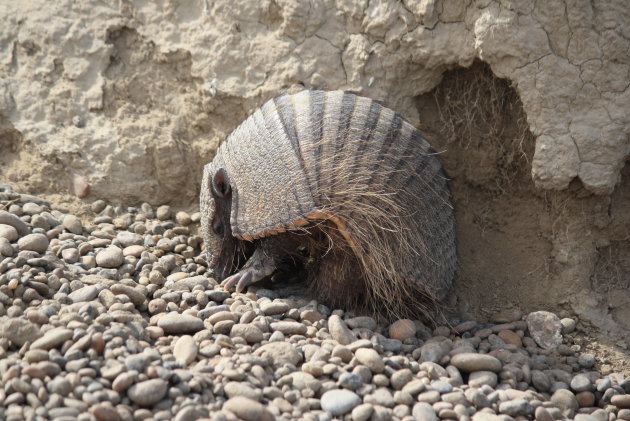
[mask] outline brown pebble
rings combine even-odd
[[[103,351],[105,347],[105,341],[104,341],[102,333],[98,332],[92,335],[92,340],[90,346],[93,349],[100,355]]]
[[[522,341],[519,335],[514,332],[511,330],[501,330],[498,334],[499,338],[501,338],[505,343],[513,345],[520,347],[522,347]]]
[[[116,421],[120,420],[120,416],[116,409],[107,403],[100,403],[95,405],[91,409],[92,413],[98,421]]]
[[[611,404],[616,406],[620,408],[630,408],[630,394],[626,394],[624,395],[618,395],[612,396],[611,400]]]
[[[391,324],[389,328],[389,334],[390,338],[397,339],[401,341],[414,337],[416,333],[417,329],[415,324],[412,320],[406,319],[401,319]]]
[[[46,373],[40,368],[36,366],[30,365],[29,365],[22,370],[22,374],[24,374],[32,378],[37,378],[42,380],[46,377]]]
[[[584,391],[576,394],[576,398],[580,407],[590,407],[594,406],[595,401],[595,397],[593,393],[588,391]]]

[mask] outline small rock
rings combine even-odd
[[[347,326],[352,329],[362,328],[363,329],[374,330],[377,325],[376,321],[371,317],[367,316],[359,316],[361,317],[356,317],[348,319],[346,321]]]
[[[80,256],[79,250],[76,248],[70,248],[62,250],[61,255],[61,256],[66,263],[71,263],[69,264],[75,263],[79,260]]]
[[[338,381],[339,385],[344,388],[352,390],[357,390],[362,387],[364,383],[362,377],[357,374],[345,372],[345,373],[341,374]]]
[[[469,386],[474,387],[480,387],[484,385],[487,385],[491,387],[495,387],[498,382],[498,378],[496,373],[491,371],[477,371],[470,373],[468,381]]]
[[[415,323],[411,320],[407,319],[401,319],[391,324],[389,328],[389,334],[390,338],[397,339],[401,341],[415,337],[417,330]]]
[[[122,250],[116,246],[110,246],[98,252],[96,256],[96,263],[99,267],[108,268],[118,268],[124,262],[124,258]]]
[[[188,315],[172,312],[159,318],[157,323],[158,327],[162,328],[166,334],[175,334],[194,333],[203,329],[203,321],[195,316]]]
[[[16,228],[10,225],[2,224],[0,224],[0,238],[4,238],[10,242],[13,242],[18,239],[18,232]]]
[[[610,401],[612,405],[616,406],[619,408],[630,408],[630,394],[626,394],[622,395],[616,395],[612,396],[611,401]]]
[[[241,337],[245,339],[249,343],[257,343],[263,341],[263,332],[256,326],[252,324],[236,324],[232,326],[230,334],[231,337]]]
[[[91,407],[91,411],[95,418],[99,421],[117,421],[121,419],[119,414],[115,408],[110,405],[112,404],[106,403],[100,403]]]
[[[158,206],[156,213],[157,219],[158,219],[162,221],[168,220],[171,216],[171,209],[168,205]]]
[[[328,320],[328,328],[330,333],[334,340],[338,342],[343,345],[347,345],[353,342],[357,339],[353,332],[350,330],[340,317],[336,315],[332,315]]]
[[[398,370],[392,374],[390,380],[392,387],[396,390],[400,390],[409,382],[410,382],[413,377],[413,373],[409,368]]]
[[[49,241],[45,234],[29,234],[23,237],[18,240],[18,246],[20,250],[27,250],[34,251],[41,254],[45,253],[49,245]]]
[[[595,396],[592,392],[588,391],[584,391],[576,394],[576,398],[580,407],[593,407],[595,403]]]
[[[502,330],[498,332],[497,336],[502,339],[505,343],[513,345],[520,347],[522,346],[522,341],[519,335],[514,332],[510,330]]]
[[[468,353],[455,354],[451,359],[451,364],[463,371],[469,372],[480,371],[488,371],[499,372],[502,366],[501,361],[495,357],[486,354]]]
[[[307,327],[303,324],[298,322],[292,321],[283,320],[275,323],[271,323],[270,326],[273,331],[279,331],[286,335],[303,335],[307,332]]]
[[[223,406],[223,409],[230,411],[240,418],[246,421],[271,421],[275,420],[274,415],[260,403],[254,400],[240,396],[239,396],[228,399]]]
[[[181,211],[176,213],[175,218],[178,223],[184,226],[190,225],[192,221],[192,220],[189,214],[185,212]]]
[[[193,362],[196,359],[198,350],[197,345],[195,341],[192,337],[188,335],[184,335],[179,338],[175,343],[173,350],[173,354],[178,362],[179,362],[184,366],[186,366]]]
[[[531,374],[531,382],[535,389],[540,392],[549,392],[551,385],[551,381],[547,375],[543,372],[539,370],[533,370]]]
[[[571,381],[570,386],[574,392],[579,392],[591,390],[593,386],[589,377],[583,374],[576,374]]]
[[[254,351],[254,355],[260,356],[263,355],[267,355],[272,358],[274,366],[280,366],[286,364],[290,364],[297,366],[303,359],[303,355],[298,351],[294,347],[291,343],[285,342],[272,342],[262,346]]]
[[[140,306],[145,302],[146,298],[144,294],[140,291],[130,286],[122,284],[115,284],[110,287],[110,291],[117,295],[123,294],[127,296],[134,305],[135,306]]]
[[[583,368],[584,368],[588,369],[593,367],[595,363],[595,359],[594,355],[586,353],[582,354],[578,357],[578,364]]]
[[[133,402],[141,406],[152,406],[158,402],[166,395],[168,388],[168,383],[162,379],[150,379],[133,385],[128,391],[127,394]]]
[[[346,414],[361,403],[361,398],[355,393],[351,391],[342,389],[333,389],[335,390],[330,390],[324,393],[321,398],[321,408],[335,416]]]
[[[535,411],[535,420],[538,421],[554,421],[554,418],[545,407],[541,406],[538,406]]]
[[[67,230],[74,234],[79,235],[83,233],[83,228],[81,220],[77,217],[73,215],[66,215],[63,219],[62,224]]]
[[[230,398],[240,396],[248,398],[257,401],[261,398],[261,394],[260,390],[255,389],[247,383],[238,381],[232,381],[225,384],[224,389],[226,395]]]
[[[27,342],[33,342],[42,336],[39,326],[24,319],[3,317],[0,320],[0,336],[7,339],[14,344],[18,346],[22,346]]]
[[[279,301],[272,301],[268,302],[265,302],[260,305],[260,309],[262,310],[265,315],[270,315],[283,314],[289,310],[289,306],[287,303]]]
[[[62,344],[67,340],[71,338],[73,334],[72,330],[63,328],[55,328],[48,331],[40,338],[36,340],[31,344],[30,349],[43,349],[48,350],[56,347]]]
[[[513,399],[515,400],[510,400],[500,403],[499,408],[499,412],[513,417],[522,416],[526,417],[533,413],[533,407],[529,402],[524,399]]]
[[[431,404],[424,402],[419,402],[414,405],[412,412],[413,417],[417,420],[428,421],[440,421],[436,413]]]
[[[0,210],[0,224],[9,225],[15,228],[20,236],[26,236],[30,231],[28,225],[17,216],[4,210]]]
[[[381,356],[374,349],[366,348],[361,348],[355,351],[355,355],[358,361],[362,364],[368,367],[372,372],[377,373],[381,373],[384,369],[384,362]]]
[[[85,286],[74,291],[67,296],[72,300],[73,303],[84,302],[92,301],[98,294],[98,288],[93,285],[88,285],[90,286]]]
[[[564,318],[560,320],[561,326],[562,326],[561,331],[562,334],[567,334],[572,333],[575,329],[576,325],[576,321],[574,319],[570,318]]]
[[[566,416],[572,416],[574,412],[578,409],[579,405],[575,396],[571,391],[564,389],[559,389],[554,392],[550,399],[550,401],[564,412]]]
[[[562,325],[559,318],[555,314],[544,311],[539,311],[537,312],[533,312],[528,315],[526,321],[531,336],[541,348],[551,350],[557,348],[562,342],[561,329],[562,331]]]
[[[361,404],[355,407],[352,411],[351,416],[353,421],[367,421],[372,415],[374,411],[374,408],[372,404],[366,404]]]

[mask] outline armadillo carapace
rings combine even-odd
[[[219,148],[213,161],[205,166],[201,190],[202,227],[209,266],[226,288],[241,291],[248,285],[270,276],[301,269],[320,297],[333,304],[375,308],[394,315],[416,314],[424,311],[423,303],[442,299],[451,285],[457,264],[454,214],[446,178],[437,155],[417,129],[391,110],[368,98],[341,91],[306,90],[290,95],[281,95],[265,103],[236,128]]]

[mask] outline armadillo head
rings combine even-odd
[[[224,168],[216,168],[213,162],[204,167],[204,171],[200,195],[201,225],[205,244],[206,256],[209,268],[213,270],[215,276],[219,282],[238,269],[239,261],[239,240],[233,236],[230,221],[232,190],[227,173]]]

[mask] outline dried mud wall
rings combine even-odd
[[[626,1],[532,1],[388,0],[164,1],[46,1],[12,2],[0,1],[0,179],[37,194],[68,193],[71,180],[88,182],[92,197],[128,204],[139,202],[193,204],[198,193],[201,167],[212,158],[215,147],[250,111],[281,90],[297,85],[352,90],[383,101],[409,119],[423,123],[441,109],[427,99],[440,86],[446,72],[481,62],[493,77],[506,80],[530,136],[523,141],[523,164],[515,167],[519,182],[498,190],[494,165],[509,170],[501,144],[441,142],[438,130],[436,143],[452,149],[443,156],[452,175],[461,230],[462,268],[459,283],[460,301],[474,312],[489,303],[527,307],[564,305],[606,331],[630,330],[629,297],[614,293],[628,287],[628,271],[612,283],[604,273],[627,263],[628,239],[623,204],[628,205],[628,176],[620,183],[622,169],[630,150],[630,15]],[[493,264],[490,253],[465,251],[480,236],[509,262],[520,253],[532,261],[513,270]],[[518,227],[518,232],[539,233],[515,239],[510,227],[524,217],[518,213],[538,212],[539,220]],[[492,297],[476,297],[498,273],[504,273],[502,289]],[[487,194],[486,212],[481,203],[476,217],[467,198],[480,195]],[[484,174],[457,170],[466,164],[488,169]]]

